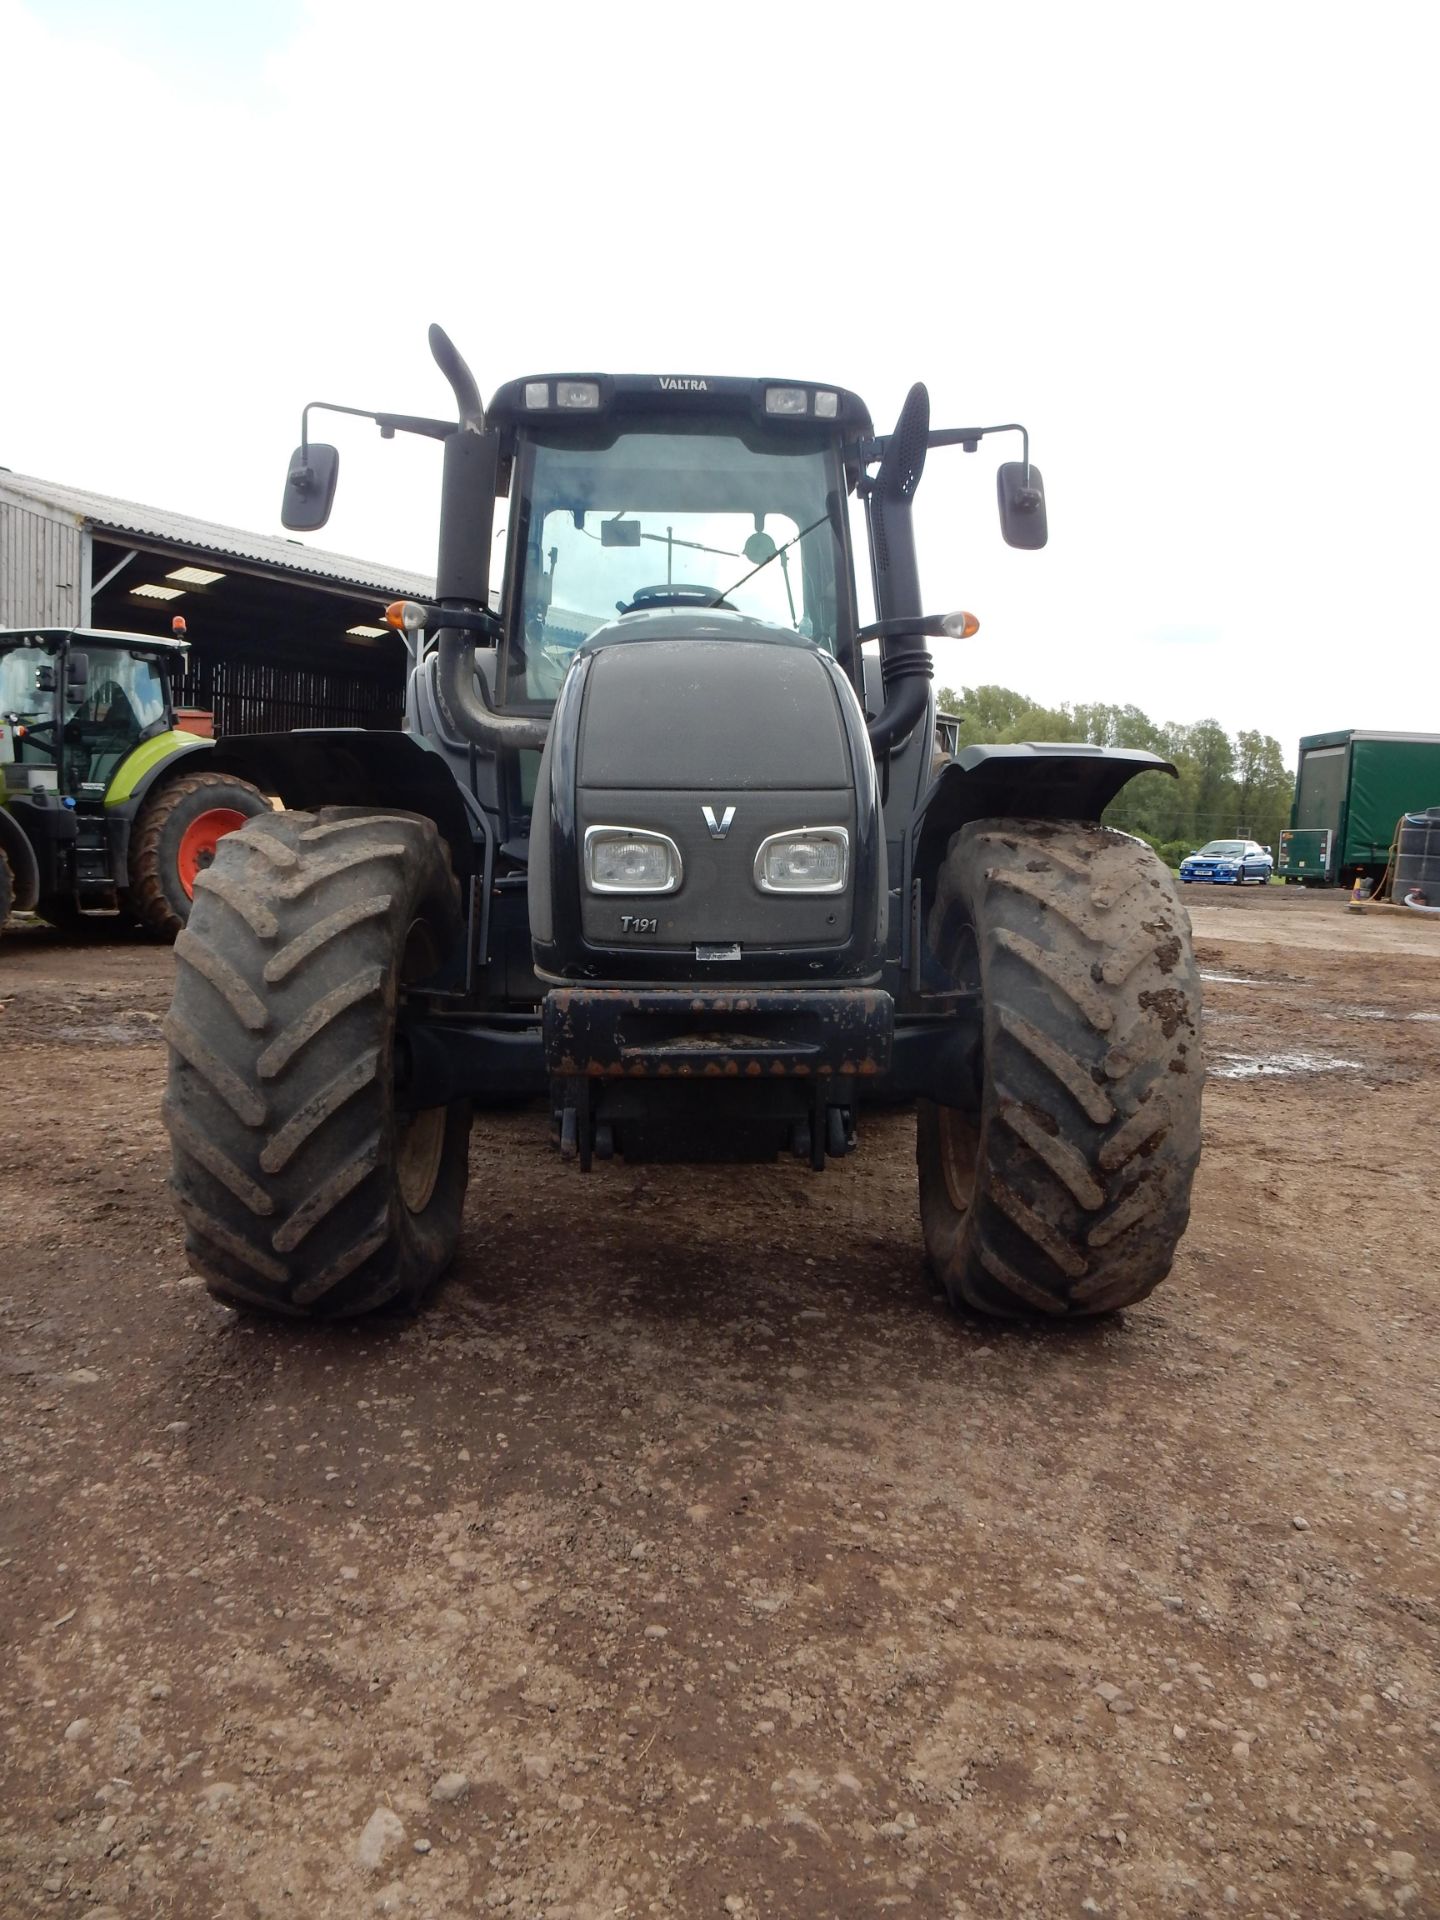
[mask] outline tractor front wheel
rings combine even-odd
[[[429,819],[331,807],[318,813],[270,812],[222,839],[213,865],[197,876],[194,912],[176,941],[176,993],[163,1030],[172,1052],[164,1114],[173,1149],[173,1179],[190,1261],[215,1296],[228,1304],[315,1319],[355,1316],[394,1301],[415,1304],[452,1258],[458,1240],[468,1167],[469,1102],[409,1112],[396,1100],[396,1014],[407,993],[432,979],[463,936],[457,891],[447,848]]]
[[[251,818],[270,811],[266,797],[251,783],[232,775],[207,771],[171,779],[146,803],[137,820],[131,844],[129,867],[129,906],[140,922],[154,932],[173,939],[190,918],[197,877],[213,863],[220,840]]]
[[[931,955],[959,991],[981,995],[983,1034],[979,1071],[956,1086],[954,1104],[919,1103],[917,1140],[922,1221],[927,1256],[953,1303],[998,1315],[1090,1316],[1142,1299],[1166,1276],[1188,1219],[1190,1188],[1199,1155],[1201,1090],[1200,989],[1188,921],[1169,872],[1149,848],[1120,833],[1081,823],[987,820],[966,827],[950,842],[928,927]]]

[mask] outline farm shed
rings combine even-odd
[[[381,610],[391,599],[431,597],[434,582],[426,577],[321,550],[290,539],[244,531],[0,469],[0,625],[76,625],[170,636],[175,615],[184,617],[191,651],[178,702],[215,712],[217,734],[322,726],[397,727],[403,711],[404,643],[382,625]]]

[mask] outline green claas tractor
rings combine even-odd
[[[96,916],[119,914],[172,938],[189,917],[196,877],[212,862],[219,838],[270,807],[264,793],[237,773],[218,769],[214,741],[176,727],[172,688],[185,643],[120,632],[62,628],[0,629],[0,928],[13,908],[33,911],[67,930],[94,924]]]
[[[869,1100],[917,1103],[919,1219],[928,1260],[953,1301],[994,1314],[1086,1315],[1133,1303],[1166,1276],[1186,1220],[1200,1142],[1200,996],[1187,919],[1168,871],[1144,844],[1097,824],[1103,807],[1154,755],[1051,743],[937,750],[929,637],[974,631],[972,618],[923,611],[911,511],[928,452],[1020,428],[931,429],[925,388],[912,388],[892,434],[877,438],[861,399],[828,383],[667,375],[541,374],[502,385],[487,409],[449,338],[432,328],[431,348],[454,393],[459,419],[366,416],[442,442],[444,466],[436,600],[389,609],[411,652],[404,733],[307,732],[231,743],[283,804],[220,841],[179,942],[165,1111],[190,1262],[218,1298],[239,1306],[319,1319],[420,1299],[458,1245],[472,1126],[518,1095],[548,1100],[556,1150],[581,1173],[613,1159],[758,1162],[791,1152],[817,1171],[855,1150]],[[294,531],[322,526],[334,494],[339,454],[309,440],[307,408],[281,514]],[[1016,548],[1046,544],[1046,503],[1027,437],[998,477],[1002,532]],[[864,508],[877,618],[861,623],[848,508]],[[886,1231],[901,1231],[910,1196],[897,1193]]]

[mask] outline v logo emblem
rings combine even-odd
[[[708,805],[702,807],[702,814],[711,837],[718,840],[726,837],[736,815],[736,806],[732,804],[727,806],[718,818],[715,809]]]

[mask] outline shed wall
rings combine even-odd
[[[72,517],[19,503],[0,494],[0,626],[84,624],[86,617],[84,579],[86,534]]]

